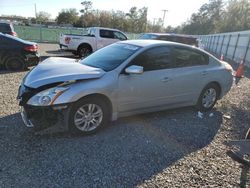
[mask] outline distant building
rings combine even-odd
[[[15,16],[0,16],[0,21],[3,21],[10,22],[16,25],[24,25],[28,23],[29,23],[29,19],[23,17]]]

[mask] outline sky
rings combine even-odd
[[[164,25],[166,26],[170,25],[174,27],[179,25],[184,22],[190,17],[192,13],[197,12],[200,7],[204,4],[209,2],[209,0],[92,0],[93,4],[93,9],[106,10],[120,10],[124,12],[128,12],[131,7],[135,6],[139,8],[148,7],[148,19],[153,22],[154,19],[163,18],[163,10],[167,10]],[[15,15],[27,17],[35,17],[35,5],[36,3],[37,12],[42,11],[48,12],[51,16],[51,18],[55,18],[62,9],[72,8],[76,8],[78,10],[82,9],[82,5],[80,3],[84,0],[0,0],[0,15]]]

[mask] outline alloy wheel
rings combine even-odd
[[[76,112],[74,116],[74,123],[76,127],[77,128],[81,131],[85,132],[89,132],[94,130],[98,127],[99,127],[103,119],[103,112],[100,106],[96,104],[86,104],[82,106],[76,111]]]
[[[204,94],[202,99],[202,103],[203,107],[208,108],[210,108],[215,103],[217,95],[216,90],[214,88],[210,88],[206,90]]]

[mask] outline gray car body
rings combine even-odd
[[[120,117],[141,113],[156,111],[173,108],[195,105],[204,87],[213,81],[219,85],[221,90],[219,99],[230,90],[233,82],[233,78],[223,62],[213,61],[214,57],[203,50],[195,49],[207,54],[211,58],[208,65],[157,70],[144,72],[141,74],[124,74],[123,71],[128,65],[137,55],[150,48],[160,46],[181,46],[187,48],[196,48],[185,45],[170,42],[149,40],[132,40],[121,42],[122,43],[131,44],[142,47],[138,51],[131,56],[119,66],[112,71],[106,72],[100,69],[86,66],[78,63],[74,60],[63,58],[51,58],[40,64],[29,73],[24,80],[24,85],[33,88],[37,88],[41,86],[57,82],[61,82],[79,80],[71,84],[69,89],[59,96],[55,101],[53,105],[57,105],[73,103],[89,95],[97,95],[100,97],[104,97],[109,100],[112,105],[112,121]]]

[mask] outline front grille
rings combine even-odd
[[[24,106],[27,116],[27,117],[33,124],[35,129],[37,130],[41,130],[49,127],[55,124],[58,120],[58,111],[53,110],[51,107],[36,107],[28,105],[26,105]]]

